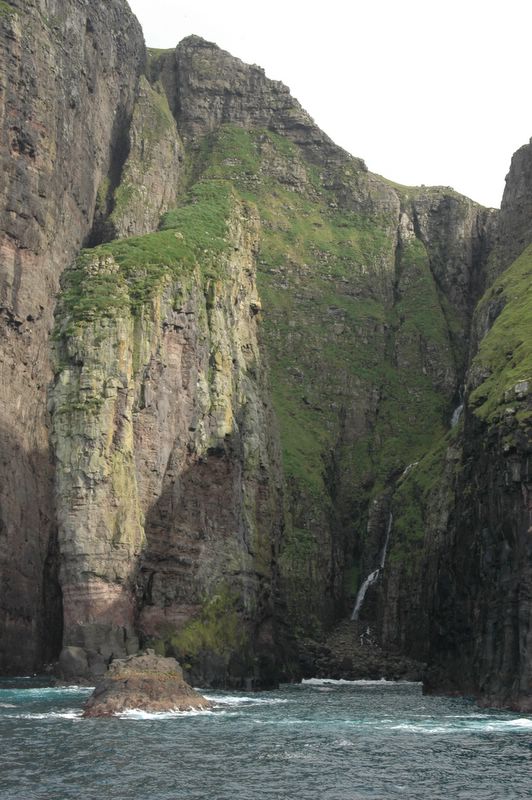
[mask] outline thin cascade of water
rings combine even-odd
[[[407,477],[411,470],[419,464],[419,463],[420,462],[416,461],[408,465],[407,466],[404,470],[401,476],[401,480]]]
[[[357,594],[355,605],[351,616],[351,620],[354,621],[357,619],[366,594],[369,587],[375,583],[380,573],[380,568],[378,568],[368,575]]]
[[[358,592],[351,617],[351,621],[355,621],[357,620],[367,592],[370,587],[376,582],[385,564],[390,536],[393,524],[393,514],[390,512],[388,519],[385,542],[381,554],[379,567],[368,575]]]
[[[451,420],[451,427],[455,427],[458,423],[462,414],[464,405],[463,403],[460,403],[453,412]]]
[[[385,543],[381,554],[380,569],[384,567],[387,554],[388,547],[393,523],[393,515],[391,511],[388,518],[388,523],[387,525]]]

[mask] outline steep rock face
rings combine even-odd
[[[467,414],[464,433],[465,445],[460,465],[460,476],[456,484],[453,518],[438,574],[430,632],[430,670],[427,676],[427,689],[477,696],[486,705],[508,707],[527,712],[532,710],[532,675],[530,666],[532,649],[532,610],[530,596],[532,581],[530,538],[530,481],[527,472],[531,449],[530,424],[527,433],[517,427],[512,419],[488,427]]]
[[[532,350],[530,342],[530,321],[532,252],[529,246],[488,290],[478,307],[474,327],[479,348],[469,368],[463,433],[460,437],[462,452],[454,482],[453,511],[434,598],[434,613],[431,631],[431,666],[429,688],[475,694],[486,704],[508,706],[525,711],[532,710],[532,560],[531,537],[532,509],[529,465],[532,448]]]
[[[486,288],[486,265],[488,256],[492,250],[498,213],[492,209],[486,209],[451,190],[437,192],[429,189],[419,193],[412,201],[414,224],[419,237],[426,247],[430,255],[432,274],[448,304],[444,311],[449,318],[455,315],[456,323],[453,330],[451,318],[449,320],[451,329],[457,343],[468,336],[471,317],[476,304]]]
[[[362,623],[374,625],[381,642],[429,662],[426,690],[475,695],[482,703],[530,711],[531,613],[530,485],[529,464],[532,439],[530,380],[532,357],[530,345],[530,246],[485,293],[475,312],[472,327],[472,359],[467,372],[463,412],[449,432],[400,479],[392,500],[393,528],[379,602],[362,617]]]
[[[284,590],[295,626],[310,633],[331,622],[354,598],[354,593],[382,549],[386,528],[386,515],[367,532],[368,508],[383,498],[408,464],[419,458],[446,429],[464,377],[467,338],[473,307],[485,284],[485,264],[495,215],[449,189],[400,188],[368,172],[363,163],[340,150],[320,131],[282,84],[268,80],[258,67],[250,67],[199,37],[188,37],[173,51],[152,54],[150,76],[164,85],[186,147],[194,177],[225,178],[257,203],[262,223],[259,257],[259,284],[265,311],[263,340],[272,368],[273,403],[280,421],[287,498],[286,535],[280,556]]]
[[[532,241],[532,145],[530,142],[518,150],[512,157],[509,173],[506,177],[506,182],[501,205],[497,235],[497,245],[490,263],[490,276],[492,281],[517,258]]]
[[[0,581],[0,670],[30,671],[55,648],[60,630],[60,601],[53,578],[56,562],[52,481],[46,418],[46,388],[51,376],[47,345],[59,275],[90,231],[97,186],[113,162],[119,160],[122,132],[131,114],[136,87],[144,56],[142,32],[124,1],[99,2],[13,0],[3,6],[0,15],[0,249]],[[42,650],[45,637],[50,648]]]
[[[269,80],[261,67],[246,64],[215,45],[196,36],[191,36],[181,41],[174,52],[167,52],[157,57],[152,66],[152,77],[159,75],[165,85],[180,130],[186,141],[195,140],[218,129],[220,125],[231,123],[243,128],[266,128],[285,135],[306,148],[319,150],[321,159],[322,148],[329,154],[343,153],[314,123],[307,113],[291,95],[289,89],[282,82]]]
[[[63,663],[80,663],[95,675],[111,656],[134,652],[141,640],[189,664],[194,681],[269,683],[282,660],[282,623],[298,637],[320,638],[341,615],[349,615],[364,578],[376,571],[356,623],[385,647],[430,662],[430,687],[475,692],[484,698],[525,708],[529,682],[529,551],[524,529],[528,496],[529,415],[525,261],[490,284],[528,242],[529,147],[514,158],[500,216],[445,188],[400,187],[374,175],[321,132],[284,86],[197,37],[188,37],[173,51],[149,54],[148,80],[139,77],[144,56],[139,29],[120,2],[90,4],[62,1],[1,13],[6,68],[0,103],[6,169],[2,279],[4,428],[0,544],[3,669],[28,669],[39,662],[42,627],[47,627],[49,651],[58,643],[61,591],[64,603]],[[53,423],[58,538],[56,542],[44,402],[52,308],[59,275],[65,264],[55,338],[55,382],[50,401]],[[463,419],[449,429],[466,383]],[[83,240],[93,247],[71,264]],[[279,422],[282,456],[277,451],[276,418]]]
[[[134,606],[131,591],[132,573],[144,539],[141,513],[137,498],[134,464],[132,418],[134,395],[132,388],[133,355],[130,343],[133,339],[133,320],[117,316],[71,332],[59,354],[60,373],[51,404],[54,421],[56,468],[56,500],[61,570],[60,577],[63,599],[64,636],[67,644],[97,651],[102,637],[107,647],[103,655],[109,656],[113,652],[124,653],[123,639],[132,634]],[[118,273],[118,266],[111,256],[91,260],[84,268],[98,279]]]
[[[58,374],[53,396],[54,433],[57,462],[57,505],[66,646],[82,646],[94,661],[137,649],[136,632],[187,657],[203,679],[221,681],[224,672],[241,681],[247,676],[268,681],[271,677],[261,674],[261,654],[271,661],[276,579],[274,558],[280,531],[280,482],[262,361],[257,342],[257,317],[260,307],[255,285],[254,259],[258,222],[252,209],[236,199],[223,183],[204,183],[194,203],[167,221],[164,232],[87,252],[65,277],[65,291],[59,314]],[[216,230],[204,232],[205,214],[213,211],[212,198],[220,204]],[[115,283],[114,308],[98,303],[98,290]],[[127,260],[137,258],[137,246],[146,248],[136,263]]]
[[[376,498],[368,520],[367,541],[362,560],[362,579],[376,568],[387,540],[386,563],[374,585],[370,587],[357,623],[360,630],[369,629],[382,645],[423,661],[429,658],[430,607],[436,590],[438,563],[441,551],[445,549],[447,525],[452,511],[452,484],[461,449],[451,436],[452,406],[457,407],[463,396],[473,311],[487,280],[487,264],[495,236],[497,212],[483,208],[449,189],[423,189],[407,190],[411,213],[402,219],[396,286],[396,310],[400,320],[393,334],[396,366],[408,387],[409,408],[395,405],[389,427],[390,443],[398,456],[395,472],[388,471],[388,492]],[[418,438],[426,421],[432,427],[415,448],[401,443],[397,433],[412,422],[416,425],[406,433],[409,440]],[[424,281],[420,258],[419,242],[423,243],[433,285],[432,295],[422,291]],[[412,416],[421,389],[429,416]],[[421,375],[430,379],[431,393],[418,382]],[[425,402],[432,396],[432,413]],[[390,521],[389,537],[384,533]]]
[[[121,172],[119,185],[114,187],[108,175],[100,186],[97,197],[96,221],[93,237],[107,240],[148,233],[157,229],[162,214],[175,204],[178,193],[183,184],[182,168],[184,156],[183,146],[166,98],[161,86],[151,87],[145,77],[141,76],[139,88],[127,137],[127,157]]]

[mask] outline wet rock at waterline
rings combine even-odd
[[[97,686],[85,706],[84,717],[98,717],[111,716],[132,709],[137,709],[152,713],[169,711],[204,710],[212,707],[212,703],[200,695],[185,682],[181,668],[175,659],[156,656],[153,651],[148,650],[145,654],[111,662],[107,672]]]

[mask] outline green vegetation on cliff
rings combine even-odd
[[[226,124],[199,142],[190,170],[192,175],[231,181],[241,195],[257,204],[262,225],[257,278],[263,307],[263,337],[269,357],[273,403],[279,423],[288,501],[287,528],[281,563],[294,614],[315,628],[313,609],[323,608],[322,588],[333,547],[353,549],[353,542],[365,536],[367,504],[412,462],[422,457],[446,429],[455,382],[454,356],[442,295],[433,277],[424,245],[413,235],[399,246],[397,240],[399,202],[392,198],[386,207],[387,186],[374,183],[355,161],[337,169],[333,180],[303,158],[301,150],[287,139],[264,129],[250,130]],[[378,197],[379,203],[354,207],[338,201],[338,193],[351,191]],[[356,574],[357,564],[348,564],[346,574]],[[343,519],[343,532],[338,530],[337,517]]]
[[[4,0],[0,0],[0,17],[16,13],[16,9],[12,7],[10,3],[6,2]]]
[[[473,372],[481,377],[481,381],[471,393],[469,402],[478,417],[490,420],[500,415],[508,405],[516,402],[519,398],[519,383],[528,381],[532,387],[532,316],[531,312],[532,298],[532,246],[529,246],[495,282],[485,294],[478,307],[476,315],[485,320],[489,330],[481,340],[478,353],[473,362]],[[497,316],[492,325],[490,318],[494,312]],[[527,390],[522,387],[522,394],[526,396]]]
[[[328,408],[343,391],[344,374],[354,381],[371,378],[378,360],[379,340],[372,339],[385,320],[383,289],[373,280],[372,273],[393,257],[393,243],[389,233],[380,222],[357,213],[339,209],[321,184],[314,168],[304,162],[297,147],[286,139],[266,130],[246,131],[235,126],[225,126],[202,141],[195,168],[204,176],[231,180],[242,195],[258,205],[262,223],[258,282],[264,310],[264,329],[270,357],[275,408],[280,421],[285,470],[288,478],[294,477],[312,493],[325,493],[323,455],[334,442],[338,428]],[[363,344],[360,335],[368,326],[370,331]]]
[[[414,462],[399,481],[393,499],[393,511],[394,515],[393,534],[389,557],[393,565],[401,564],[406,572],[410,573],[418,566],[427,532],[431,529],[432,515],[437,504],[437,495],[440,490],[449,491],[444,477],[447,467],[449,454],[452,450],[454,434],[441,437],[431,450],[418,462]]]
[[[72,267],[64,272],[58,310],[59,333],[70,330],[74,324],[103,317],[111,317],[128,307],[135,313],[152,298],[163,281],[170,279],[184,279],[198,267],[206,278],[219,276],[222,265],[221,254],[228,249],[227,226],[236,198],[232,185],[225,181],[201,181],[193,187],[187,197],[189,203],[164,216],[160,232],[116,241],[83,251]]]
[[[433,277],[427,251],[412,229],[398,232],[400,204],[385,183],[378,184],[354,161],[327,176],[305,160],[298,146],[271,131],[224,125],[195,144],[188,156],[189,193],[183,204],[163,215],[158,233],[115,241],[85,252],[64,276],[59,318],[64,326],[115,314],[126,308],[137,314],[165,281],[182,281],[199,269],[206,280],[223,278],[223,254],[227,247],[227,223],[237,195],[258,206],[261,222],[258,283],[263,309],[262,334],[269,362],[272,398],[280,429],[286,493],[286,534],[280,560],[292,614],[297,623],[315,629],[324,613],[323,584],[334,580],[337,592],[354,592],[353,577],[359,572],[356,557],[343,562],[342,550],[356,556],[365,537],[368,504],[398,478],[405,467],[423,456],[446,430],[456,381],[455,364],[445,300]],[[374,197],[375,204],[339,202],[340,194],[351,191]],[[127,195],[127,184],[115,191],[115,201]],[[94,268],[110,258],[111,270]],[[413,529],[419,529],[419,520],[412,520]]]
[[[163,215],[158,233],[111,242],[85,252],[64,275],[58,329],[63,334],[77,324],[126,311],[138,316],[166,282],[177,284],[200,272],[205,281],[222,279],[229,221],[237,196],[257,206],[262,224],[258,258],[258,284],[263,310],[262,337],[268,356],[273,404],[279,422],[286,491],[286,531],[280,562],[293,618],[302,630],[318,627],[324,616],[323,583],[334,581],[337,593],[354,591],[353,577],[358,573],[357,556],[365,537],[368,504],[394,482],[408,464],[420,459],[446,430],[455,378],[453,354],[444,301],[433,277],[426,249],[411,230],[398,234],[400,204],[385,183],[378,184],[353,160],[327,176],[305,160],[300,149],[286,138],[265,129],[248,130],[232,125],[224,125],[195,144],[188,154],[187,176],[190,188],[184,203]],[[115,215],[128,208],[130,188],[126,181],[114,192]],[[338,202],[343,191],[371,195],[377,204]],[[199,619],[188,633],[197,638],[213,626]],[[163,126],[171,123],[167,101],[155,114]],[[153,54],[152,69],[158,69],[159,54]],[[345,561],[342,551],[352,554]]]
[[[188,622],[179,632],[169,628],[163,636],[152,644],[160,655],[173,655],[187,669],[196,668],[203,658],[219,658],[226,669],[231,658],[236,654],[244,662],[250,645],[238,611],[239,597],[225,586],[217,592],[203,601],[199,614]]]
[[[529,396],[532,379],[532,340],[530,336],[531,325],[532,249],[531,245],[521,255],[492,285],[478,304],[475,314],[477,328],[486,327],[488,332],[478,331],[480,338],[479,348],[469,370],[475,386],[467,398],[467,404],[476,416],[490,423],[497,423],[508,412],[519,426],[531,427],[532,415],[524,400]],[[453,488],[461,469],[461,449],[463,442],[463,424],[459,423],[452,431],[441,437],[434,447],[400,480],[393,499],[394,523],[390,562],[408,574],[419,568],[426,536],[430,534],[433,538],[454,505]],[[472,492],[472,486],[462,491]]]
[[[445,317],[441,307],[437,287],[431,273],[426,249],[418,239],[412,238],[400,247],[396,278],[395,303],[389,315],[391,326],[388,357],[383,361],[382,395],[376,428],[372,433],[373,448],[377,440],[379,446],[376,465],[377,490],[383,488],[387,482],[408,464],[422,456],[445,430],[448,414],[448,399],[442,390],[447,375],[453,375],[453,355]]]

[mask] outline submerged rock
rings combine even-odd
[[[211,708],[213,704],[189,686],[184,679],[181,667],[175,659],[156,656],[151,650],[143,654],[111,662],[107,672],[98,684],[85,706],[83,717],[111,716],[132,709],[138,709],[149,712],[199,710]]]

